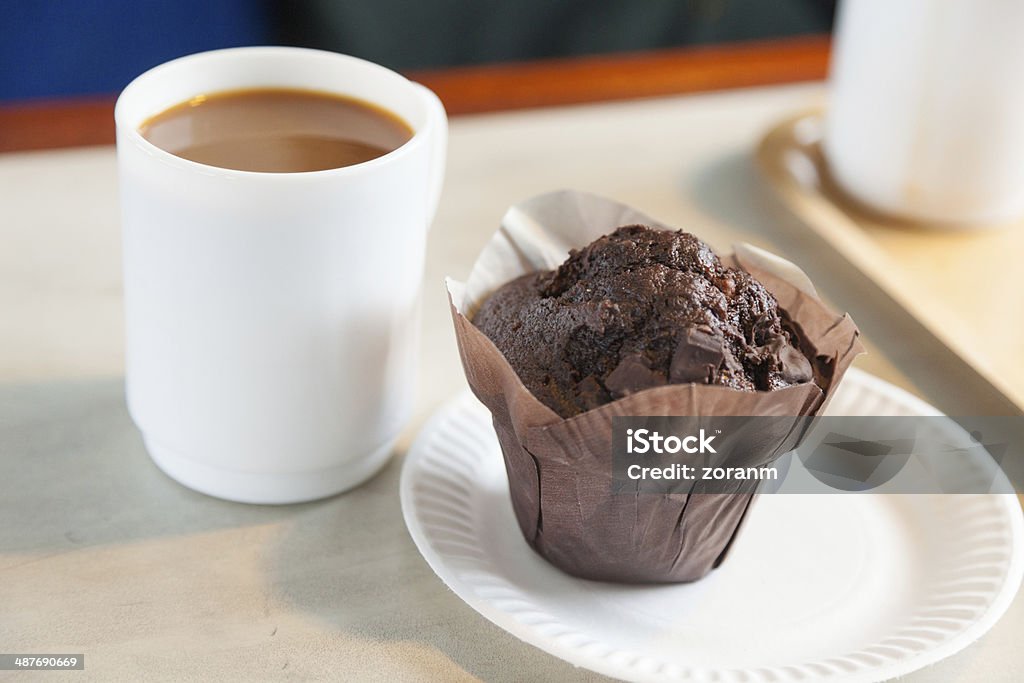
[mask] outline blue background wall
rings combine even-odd
[[[208,49],[271,42],[269,3],[250,0],[179,0],[172,2],[145,0],[10,0],[0,3],[0,100],[9,100],[93,93],[116,93],[139,73],[168,59]]]
[[[216,48],[260,44],[288,44],[326,49],[355,55],[399,69],[520,60],[593,53],[603,53],[825,32],[830,26],[836,0],[0,0],[0,102],[33,98],[119,92],[134,76],[157,64],[182,55]]]

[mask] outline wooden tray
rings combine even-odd
[[[874,213],[843,197],[830,178],[820,145],[823,111],[808,111],[781,122],[764,137],[757,152],[759,165],[786,208],[803,224],[835,248],[844,258],[961,359],[1020,411],[1024,412],[1024,265],[1017,265],[1024,256],[1024,224],[969,231],[954,231],[904,223]]]

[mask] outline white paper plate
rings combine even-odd
[[[641,681],[878,681],[905,674],[953,654],[981,636],[1003,614],[1019,588],[1024,568],[1024,521],[1015,495],[767,495],[759,497],[726,563],[698,583],[666,586],[628,586],[588,581],[566,575],[535,554],[521,537],[511,506],[503,460],[486,409],[467,393],[440,410],[421,432],[405,460],[401,484],[402,509],[412,538],[433,570],[462,599],[488,619],[523,640],[576,665],[619,678]],[[893,386],[861,372],[850,371],[831,408],[836,414],[865,415],[935,414],[935,409]]]

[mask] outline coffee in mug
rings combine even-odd
[[[139,128],[143,137],[156,146],[184,159],[222,168],[255,172],[288,173],[328,170],[370,161],[397,149],[413,137],[413,128],[396,114],[373,104],[350,97],[317,91],[282,88],[258,88],[197,95],[147,119]]]

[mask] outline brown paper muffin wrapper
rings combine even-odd
[[[447,280],[452,315],[462,363],[472,391],[490,411],[506,465],[512,502],[520,529],[529,545],[555,566],[582,578],[623,582],[684,582],[699,579],[723,561],[755,496],[757,481],[737,481],[734,493],[701,493],[699,485],[682,493],[612,493],[612,417],[623,416],[815,416],[824,409],[854,357],[863,351],[854,321],[827,309],[802,271],[787,261],[749,245],[736,245],[734,255],[722,257],[724,263],[747,270],[764,284],[797,326],[805,352],[814,360],[816,382],[773,391],[745,392],[713,385],[679,384],[644,390],[565,420],[532,395],[494,344],[469,321],[481,302],[503,284],[527,272],[555,268],[566,259],[570,248],[579,248],[622,225],[641,224],[664,228],[668,227],[618,202],[578,192],[562,191],[536,197],[510,208],[497,231],[482,252],[465,284]],[[757,452],[743,452],[737,465],[767,464],[798,444],[797,419],[791,431],[766,440],[764,434],[749,434]]]

